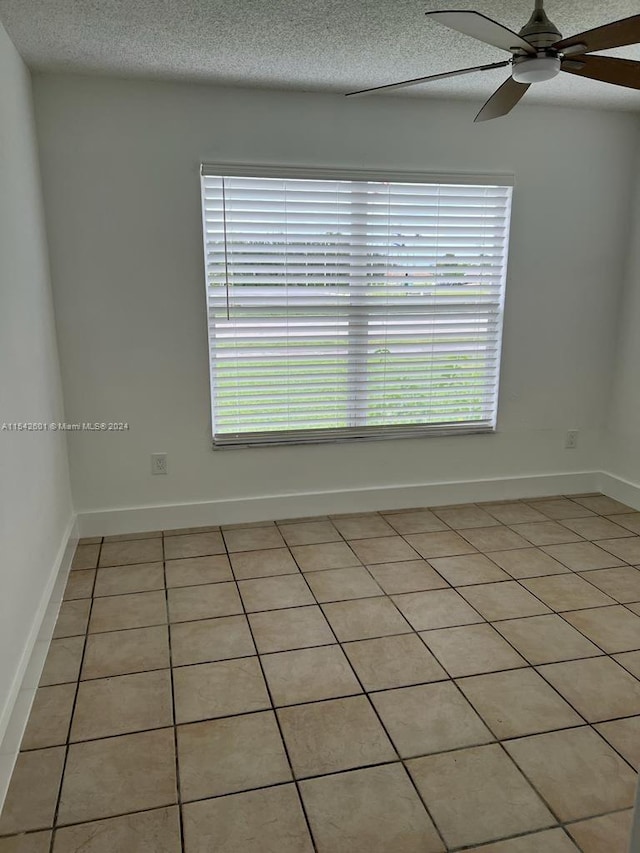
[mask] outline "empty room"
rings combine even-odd
[[[453,11],[443,0],[235,3],[225,0],[0,0],[0,853],[640,853],[640,804],[635,808],[640,742],[640,16],[632,0],[587,5],[565,0],[465,0]]]

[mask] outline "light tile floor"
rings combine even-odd
[[[0,853],[439,853],[464,849],[487,853],[626,853],[640,740],[640,514],[600,494],[150,533],[85,540],[78,546],[54,636],[0,822]]]

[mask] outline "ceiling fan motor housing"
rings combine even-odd
[[[550,47],[563,37],[557,28],[549,19],[542,5],[542,2],[536,2],[536,7],[529,20],[518,34],[539,51]]]
[[[515,56],[513,61],[512,74],[513,79],[520,83],[529,84],[549,80],[556,76],[561,70],[561,62],[555,50],[549,48],[562,38],[558,29],[550,20],[544,10],[541,0],[537,0],[535,9],[526,25],[520,30],[519,35],[532,45],[537,51],[538,55],[534,57],[526,55]]]

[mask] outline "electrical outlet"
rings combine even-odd
[[[155,475],[165,475],[168,473],[167,458],[167,453],[155,453],[151,455],[151,473]]]
[[[565,443],[565,449],[576,449],[578,444],[578,440],[579,430],[570,430],[566,432]]]

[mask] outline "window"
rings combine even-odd
[[[224,169],[202,166],[202,192],[214,446],[269,444],[490,431],[495,428],[511,193],[510,180],[442,177],[437,180],[401,176],[324,174],[316,171]]]

